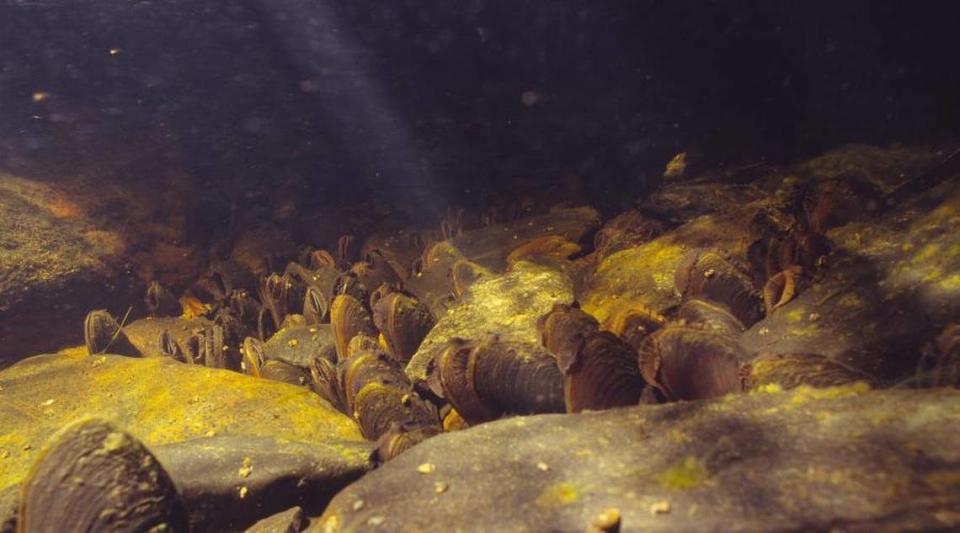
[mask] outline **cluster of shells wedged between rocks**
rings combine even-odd
[[[601,321],[574,303],[558,303],[538,321],[539,343],[527,344],[494,331],[465,328],[463,336],[452,336],[429,362],[425,381],[411,380],[408,363],[444,313],[474,297],[472,285],[528,261],[556,270],[579,284],[608,259],[658,238],[675,220],[646,215],[637,210],[621,214],[598,230],[599,217],[588,208],[562,222],[561,210],[506,226],[496,212],[473,216],[463,210],[448,212],[438,231],[410,232],[398,237],[371,236],[364,243],[350,234],[339,239],[334,250],[311,249],[284,266],[271,254],[251,269],[240,257],[212,261],[207,271],[180,297],[156,282],[149,285],[143,302],[151,317],[130,322],[101,310],[90,311],[83,327],[88,353],[112,353],[137,357],[168,357],[187,364],[214,367],[308,388],[355,420],[365,438],[376,442],[374,460],[384,462],[434,435],[516,414],[578,412],[641,404],[714,398],[766,383],[790,387],[802,384],[830,385],[875,379],[866,372],[816,353],[750,353],[739,341],[746,331],[814,285],[831,266],[833,246],[825,232],[861,217],[876,215],[889,204],[878,187],[854,175],[807,181],[786,203],[766,203],[741,220],[747,246],[737,251],[706,247],[702,238],[689,245],[680,239],[684,254],[665,278],[676,293],[676,304],[650,308],[640,303],[616,307]],[[152,483],[119,487],[127,497],[148,499],[154,505],[129,519],[177,530],[183,526],[182,506],[168,478],[149,453],[130,436],[101,422],[90,421],[65,429],[36,465],[23,491],[20,521],[43,525],[44,510],[68,507],[84,491],[55,484],[56,470],[75,463],[84,469],[92,449],[107,447],[118,453],[97,459],[97,469],[116,479],[148,476]],[[952,325],[927,347],[917,371],[917,385],[956,386],[960,383],[960,329]],[[111,514],[94,490],[88,521],[94,524]]]
[[[455,337],[430,361],[427,380],[412,383],[403,370],[441,314],[468,295],[469,287],[479,279],[498,275],[497,271],[472,260],[456,247],[458,242],[480,257],[500,256],[487,264],[510,268],[517,262],[536,261],[578,278],[616,251],[654,239],[667,225],[633,211],[620,215],[594,234],[594,249],[582,254],[590,223],[580,233],[531,235],[525,240],[510,240],[492,228],[467,229],[465,211],[447,213],[439,233],[413,232],[400,239],[371,238],[362,247],[352,234],[341,237],[334,252],[317,248],[277,271],[261,270],[259,278],[229,259],[217,261],[181,299],[156,282],[149,286],[144,302],[152,317],[125,324],[103,311],[91,311],[84,326],[89,353],[110,352],[134,356],[162,356],[308,387],[357,421],[367,439],[383,441],[379,456],[384,461],[429,435],[514,414],[592,410],[650,402],[701,399],[742,391],[749,381],[751,356],[736,342],[739,335],[801,291],[826,264],[830,243],[818,230],[837,218],[830,210],[844,208],[847,188],[835,184],[801,190],[798,210],[759,210],[749,226],[753,241],[742,261],[719,249],[691,248],[676,266],[674,284],[682,304],[672,309],[652,309],[639,305],[620,309],[602,325],[577,305],[558,304],[539,321],[541,348],[533,349],[491,331],[468,338]]]

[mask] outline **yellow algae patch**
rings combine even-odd
[[[762,385],[756,388],[754,392],[765,393],[778,393],[783,392],[782,385],[775,383],[768,384]]]
[[[9,457],[0,462],[0,489],[20,481],[35,458],[35,453],[54,432],[77,419],[92,415],[107,419],[144,442],[148,447],[221,434],[241,434],[328,445],[335,441],[363,441],[355,423],[305,388],[254,378],[230,371],[183,364],[166,358],[134,358],[111,355],[79,357],[75,355],[56,354],[29,358],[0,372],[0,424],[5,434],[0,441],[0,454]]]
[[[579,495],[573,484],[566,482],[560,482],[548,486],[539,494],[534,503],[541,507],[554,507],[572,504],[578,500]]]
[[[929,261],[937,256],[940,252],[940,248],[938,244],[932,243],[934,244],[929,244],[923,247],[912,259],[914,263],[921,263]]]
[[[960,290],[960,274],[954,274],[945,278],[938,283],[938,286],[942,289],[946,291],[956,291]]]
[[[681,461],[675,464],[657,476],[657,480],[663,487],[675,490],[684,490],[697,487],[705,482],[709,476],[709,472],[701,460],[693,456],[688,456]]]
[[[816,388],[805,385],[801,385],[793,390],[793,394],[790,400],[790,404],[797,405],[804,404],[811,400],[834,399],[861,394],[870,391],[871,387],[867,382],[859,381],[849,385],[845,385],[825,388]]]
[[[637,247],[622,250],[610,255],[602,261],[588,283],[588,287],[582,301],[583,310],[604,323],[623,309],[640,306],[659,311],[677,303],[678,298],[674,290],[674,277],[675,271],[686,249],[680,245],[670,243],[665,239],[658,239]]]

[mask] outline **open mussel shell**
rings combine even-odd
[[[759,296],[754,288],[751,277],[714,251],[698,249],[687,253],[681,261],[675,274],[676,289],[687,299],[696,298],[710,300],[725,305],[747,328],[761,319],[763,315]]]
[[[724,305],[711,301],[699,299],[692,299],[683,303],[677,313],[677,319],[692,324],[700,324],[706,329],[736,337],[742,334],[746,329],[737,317]],[[639,349],[640,344],[635,345]]]
[[[588,409],[599,410],[615,407],[637,405],[646,384],[640,374],[636,352],[632,347],[612,333],[603,331],[594,333],[586,339],[564,376],[564,396],[566,412],[575,413]]]
[[[335,364],[326,358],[317,357],[312,361],[310,372],[313,383],[313,388],[316,393],[331,404],[331,405],[345,414],[352,415],[347,408],[342,388],[341,388],[339,375]]]
[[[454,338],[450,340],[438,357],[436,371],[444,397],[468,423],[475,424],[495,419],[500,415],[495,409],[485,404],[477,392],[474,375],[476,359],[473,355],[474,346],[463,339]]]
[[[371,456],[372,461],[376,464],[383,464],[430,437],[437,435],[442,431],[438,424],[414,426],[397,422],[393,422],[388,430],[381,435]]]
[[[303,314],[306,324],[311,325],[323,323],[329,319],[329,311],[330,303],[328,299],[328,295],[324,295],[323,291],[316,287],[311,286],[306,289],[303,307]]]
[[[188,532],[188,516],[172,481],[155,457],[136,439],[103,420],[86,419],[65,427],[53,437],[31,469],[23,486],[18,516],[17,532],[101,531],[122,532],[138,532],[157,531]]]
[[[338,369],[339,379],[345,405],[350,412],[356,410],[355,397],[363,387],[370,383],[376,383],[387,384],[405,389],[411,387],[411,383],[398,363],[382,352],[372,351],[367,351],[356,354],[341,362]]]
[[[790,302],[798,293],[802,286],[803,279],[802,268],[798,266],[790,266],[770,278],[764,286],[762,294],[765,310],[768,315]]]
[[[708,399],[743,390],[741,362],[747,358],[745,352],[734,337],[698,327],[683,325],[669,325],[646,339],[639,351],[640,368],[645,380],[658,388],[668,400],[691,400]]]
[[[392,424],[398,423],[414,426],[435,426],[439,433],[440,423],[435,405],[424,400],[410,387],[404,388],[391,383],[374,381],[366,384],[356,393],[353,403],[353,415],[360,427],[364,437],[369,440],[377,440],[391,428]]]
[[[333,283],[331,294],[333,298],[341,294],[347,294],[362,302],[367,302],[370,294],[368,290],[374,290],[378,287],[373,287],[372,289],[368,289],[359,278],[355,272],[347,272],[337,276]]]
[[[167,357],[169,357],[178,361],[193,363],[184,354],[182,349],[177,342],[173,334],[169,330],[163,329],[158,337],[158,345],[160,353]]]
[[[120,325],[112,315],[107,310],[95,310],[88,313],[84,322],[84,330],[85,344],[89,355],[108,353],[131,356],[140,356],[140,352],[132,345],[127,337],[123,332]]]
[[[348,294],[340,294],[334,298],[330,312],[331,325],[334,336],[338,358],[342,360],[348,358],[348,347],[351,340],[356,336],[360,334],[377,337],[377,332],[370,313],[359,300]]]
[[[666,317],[648,308],[639,305],[625,308],[616,313],[609,319],[608,330],[615,335],[619,337],[635,349],[639,347],[645,338],[662,327],[666,322]]]
[[[557,303],[550,312],[539,319],[538,326],[543,346],[556,357],[557,364],[561,372],[567,372],[577,353],[589,336],[599,330],[599,323],[595,318],[574,306]]]
[[[278,328],[289,311],[288,300],[293,286],[292,279],[287,275],[281,275],[274,273],[262,278],[259,289],[259,294],[261,303],[269,312],[274,325]]]
[[[309,266],[312,270],[329,269],[337,269],[337,261],[330,252],[324,249],[319,249],[311,252],[308,257],[308,262]]]
[[[261,377],[261,369],[265,361],[265,357],[263,341],[252,337],[248,337],[243,340],[241,351],[242,353],[242,368],[245,373],[254,377]]]
[[[179,316],[182,312],[182,308],[178,299],[171,291],[164,287],[158,281],[153,281],[148,287],[145,297],[145,304],[150,315],[156,317],[172,317]]]
[[[377,300],[372,306],[374,324],[383,334],[389,353],[400,362],[406,363],[416,352],[424,338],[433,326],[435,322],[427,306],[414,296],[400,291],[392,291]]]

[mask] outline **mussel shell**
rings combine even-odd
[[[612,333],[604,331],[592,334],[585,340],[564,377],[564,396],[566,411],[570,413],[576,413],[586,409],[599,410],[615,407],[638,405],[645,383],[640,374],[636,352],[632,347]]]
[[[513,414],[564,413],[564,390],[563,377],[552,355],[543,351],[534,351],[520,355],[514,346],[491,337],[477,344],[472,351],[474,382],[478,396],[498,416]],[[474,425],[474,420],[461,411],[467,421]]]
[[[741,335],[746,329],[737,317],[732,314],[728,308],[720,303],[699,299],[690,299],[683,303],[677,313],[677,319],[693,324],[700,324],[706,329],[735,337]],[[642,344],[637,344],[634,348],[638,348]]]
[[[659,389],[668,400],[689,400],[708,399],[744,390],[740,363],[746,359],[746,353],[733,337],[698,327],[682,325],[669,325],[647,338],[639,351],[640,370],[645,380]]]
[[[403,363],[407,362],[416,352],[425,336],[433,327],[435,322],[428,308],[414,296],[398,291],[394,291],[379,299],[373,306],[373,318],[375,326],[382,332],[389,352],[394,358]]]
[[[473,425],[495,419],[499,416],[495,409],[488,406],[480,397],[476,388],[474,374],[476,358],[472,356],[474,346],[461,339],[451,339],[438,357],[436,370],[443,392],[443,396],[469,424]]]
[[[144,300],[148,311],[151,316],[167,316],[172,317],[179,316],[182,312],[182,308],[178,299],[171,291],[164,287],[158,281],[153,281],[148,287]]]
[[[697,249],[690,252],[682,259],[675,275],[676,288],[687,298],[698,298],[710,300],[723,304],[746,326],[750,326],[762,318],[761,302],[749,276],[731,263],[713,251]]]
[[[159,350],[163,355],[182,362],[188,362],[193,363],[184,354],[182,349],[177,342],[173,335],[169,330],[163,329],[158,337],[158,341]]]
[[[379,250],[373,250],[367,254],[363,261],[355,263],[351,268],[351,272],[355,273],[359,280],[368,291],[375,290],[384,284],[399,286],[401,282],[401,278]]]
[[[437,435],[441,432],[439,425],[435,424],[416,426],[411,427],[405,424],[394,422],[388,430],[380,436],[371,457],[374,464],[383,464],[430,437]]]
[[[91,531],[132,532],[156,531],[187,532],[189,523],[185,508],[170,477],[152,454],[136,439],[102,420],[85,419],[66,427],[54,436],[33,465],[23,486],[19,510],[17,531],[28,532]]]
[[[330,302],[320,289],[311,285],[306,291],[303,306],[303,314],[306,324],[319,324],[329,320],[329,310]]]
[[[478,280],[486,276],[490,275],[490,271],[478,264],[466,259],[460,259],[453,263],[450,267],[448,275],[453,293],[458,299],[462,299],[471,286]]]
[[[337,267],[337,261],[330,252],[324,249],[319,249],[311,252],[308,258],[308,263],[311,269],[318,270],[325,268],[336,269]]]
[[[112,315],[107,310],[95,310],[88,313],[84,322],[84,334],[87,351],[91,355],[99,354],[108,352],[120,355],[139,356],[140,352],[132,345],[127,337],[122,331],[120,325]]]
[[[262,278],[259,290],[260,301],[266,309],[268,309],[274,325],[277,327],[282,323],[289,310],[288,300],[293,284],[291,277],[287,275],[279,275],[274,273]]]
[[[358,423],[365,438],[369,440],[377,440],[395,423],[407,424],[413,426],[426,426],[435,425],[439,430],[439,419],[435,407],[421,398],[411,388],[405,389],[392,384],[374,381],[367,384],[355,394],[353,415]]]
[[[370,294],[368,289],[361,281],[355,272],[347,272],[340,275],[334,280],[331,293],[333,298],[341,294],[347,294],[352,296],[360,302],[367,302]],[[376,290],[376,286],[369,290]]]
[[[243,340],[241,352],[242,352],[242,367],[245,373],[254,377],[261,377],[261,369],[264,363],[265,359],[263,342],[256,338],[248,337]]]
[[[594,317],[573,306],[559,303],[554,305],[552,310],[538,320],[538,328],[541,334],[541,342],[544,347],[555,356],[559,370],[566,373],[583,344],[590,335],[599,330],[599,323]]]
[[[352,356],[340,363],[338,368],[339,380],[345,405],[351,413],[355,408],[355,397],[363,387],[370,383],[388,384],[400,388],[410,388],[411,384],[403,370],[396,362],[384,353],[372,351],[367,351]]]
[[[369,312],[360,301],[348,294],[341,294],[334,298],[330,312],[331,325],[336,343],[338,357],[342,360],[348,357],[348,347],[350,342],[356,335],[361,334],[375,337],[377,333]]]
[[[331,405],[345,414],[352,415],[347,408],[340,382],[339,374],[336,367],[333,362],[325,358],[318,357],[313,360],[310,370],[314,391],[320,396],[329,402]]]
[[[657,312],[642,306],[623,308],[609,320],[609,331],[623,340],[636,350],[646,337],[661,328],[666,322],[666,318]]]

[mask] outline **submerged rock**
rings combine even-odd
[[[519,262],[506,274],[480,278],[469,289],[462,300],[444,314],[425,338],[407,366],[406,371],[412,381],[425,381],[428,365],[443,349],[450,339],[457,338],[480,340],[490,334],[498,335],[500,341],[511,346],[519,353],[541,352],[537,320],[551,310],[555,303],[570,304],[573,300],[573,284],[567,276],[559,271],[525,262]]]
[[[222,461],[242,462],[241,451],[246,446],[253,461],[265,456],[256,475],[251,477],[247,494],[254,498],[259,487],[297,485],[289,480],[302,476],[310,486],[322,485],[331,491],[369,468],[369,445],[365,443],[356,424],[307,389],[258,379],[233,372],[183,364],[167,358],[133,358],[111,355],[91,356],[65,353],[30,357],[0,372],[0,388],[4,404],[17,407],[0,409],[0,490],[21,483],[44,442],[62,427],[76,419],[94,414],[124,429],[155,451],[181,492],[204,483],[215,485],[231,471],[236,475],[242,464],[230,464],[229,470]],[[220,447],[208,454],[197,451],[208,445],[202,442],[166,449],[162,446],[228,434],[232,440],[207,442]],[[196,488],[206,498],[237,489],[247,480],[238,475],[236,487],[222,483],[216,489]],[[263,445],[263,438],[283,441],[283,445]],[[263,513],[278,511],[290,505],[274,508],[264,505]],[[211,472],[210,478],[202,480],[195,475],[202,471]],[[186,504],[190,507],[205,500],[200,496]],[[261,518],[250,508],[251,516],[238,513],[238,517]]]
[[[870,391],[863,385],[826,389],[799,388],[792,392],[767,392],[732,396],[708,402],[684,402],[654,407],[646,406],[575,415],[542,415],[502,420],[431,438],[353,484],[333,498],[319,525],[326,530],[454,530],[459,528],[496,531],[583,531],[611,508],[619,515],[621,531],[741,531],[855,529],[948,529],[960,526],[959,449],[956,444],[960,410],[960,391]]]

